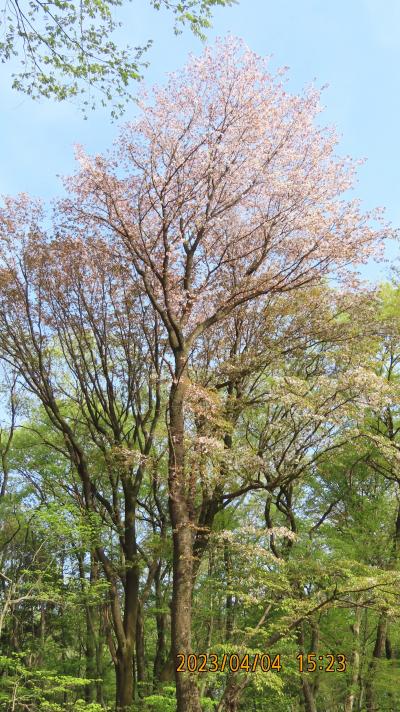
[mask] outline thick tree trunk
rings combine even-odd
[[[128,708],[132,705],[134,693],[134,681],[133,658],[133,648],[132,644],[128,644],[121,648],[117,648],[117,662],[115,667],[116,679],[116,708],[119,712]]]
[[[135,644],[138,606],[138,574],[136,566],[126,570],[125,594],[123,627],[124,631],[123,639],[119,641],[116,653],[117,660],[116,671],[116,706],[118,710],[123,709],[133,704],[135,687],[134,670],[134,648]]]
[[[189,655],[191,651],[192,584],[193,568],[193,532],[188,499],[185,484],[184,459],[184,404],[185,386],[183,380],[185,373],[186,354],[180,351],[175,353],[175,361],[176,365],[174,381],[171,387],[169,403],[169,505],[173,536],[173,585],[171,615],[171,631],[173,660],[176,664],[178,654]],[[185,672],[176,672],[177,712],[201,712],[198,687],[192,674]]]

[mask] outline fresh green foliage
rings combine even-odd
[[[189,414],[188,463],[205,476],[204,486],[223,487],[230,491],[250,488],[217,513],[206,550],[202,555],[194,589],[193,650],[222,657],[236,654],[251,661],[267,652],[281,659],[282,670],[246,672],[245,667],[233,676],[228,670],[199,674],[201,707],[204,711],[225,710],[224,701],[237,694],[237,710],[263,712],[268,705],[278,712],[298,711],[303,679],[309,680],[317,709],[341,711],[352,695],[374,700],[378,710],[397,709],[400,704],[398,685],[400,638],[398,633],[400,576],[398,555],[397,408],[397,310],[393,308],[397,292],[385,285],[374,308],[379,311],[379,335],[362,334],[363,318],[360,308],[357,340],[314,342],[308,348],[279,357],[278,343],[268,345],[276,356],[266,372],[254,353],[244,356],[249,365],[242,376],[235,359],[212,365],[243,379],[243,388],[233,401],[210,387],[207,370],[192,371],[192,378],[198,377],[198,398]],[[44,411],[31,402],[33,420],[22,420],[13,436],[7,456],[11,474],[8,493],[0,500],[1,606],[0,710],[34,709],[43,712],[100,712],[103,704],[114,710],[115,683],[110,658],[115,638],[110,625],[110,583],[91,559],[93,548],[102,545],[116,571],[123,569],[117,529],[102,506],[87,512],[77,489],[78,481],[58,433]],[[163,425],[159,426],[137,515],[145,639],[144,675],[137,683],[131,709],[149,712],[174,712],[176,702],[169,661],[169,603],[171,592],[171,553],[169,525],[164,529],[156,511],[165,517],[165,468],[162,453],[167,435]],[[347,661],[346,673],[299,673],[298,653],[345,654]],[[105,460],[93,442],[87,450],[97,486],[106,498],[109,486],[102,470]],[[258,489],[256,473],[264,458],[262,444],[272,446],[268,468],[279,484]],[[77,419],[76,402],[63,400],[63,413],[85,442],[85,427]],[[229,448],[215,451],[215,444],[227,432],[232,439]],[[354,319],[340,317],[340,328],[355,332]],[[384,650],[375,648],[384,624]],[[371,377],[360,377],[360,361]],[[204,402],[213,405],[205,418]],[[334,308],[335,294],[330,293],[330,309]],[[285,311],[283,299],[275,312]],[[320,318],[311,328],[319,332]],[[162,668],[154,667],[158,655]]]
[[[4,0],[4,5],[0,12],[2,35],[0,39],[0,61],[9,63],[13,70],[12,87],[37,99],[43,97],[60,101],[77,98],[85,114],[98,105],[111,106],[111,114],[114,119],[122,114],[127,104],[134,99],[133,82],[139,81],[146,65],[145,54],[151,44],[151,39],[147,39],[140,47],[121,46],[118,40],[118,29],[121,25],[117,9],[123,5],[123,0],[52,0],[45,2],[38,0]],[[180,32],[185,24],[198,36],[204,39],[204,32],[210,25],[213,7],[231,5],[234,0],[190,0],[186,3],[175,0],[150,0],[150,4],[157,10],[166,9],[173,15],[175,32]],[[134,6],[131,17],[134,22]]]

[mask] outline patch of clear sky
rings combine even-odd
[[[272,55],[272,68],[289,65],[289,87],[294,93],[311,82],[319,86],[329,84],[323,95],[323,123],[334,124],[341,137],[340,152],[358,158],[367,158],[366,164],[361,167],[354,195],[360,198],[366,209],[379,205],[385,206],[387,217],[395,227],[400,226],[400,0],[336,0],[330,3],[322,0],[242,0],[235,7],[215,9],[213,27],[207,34],[209,42],[229,32],[242,38],[260,55]],[[98,110],[85,120],[75,104],[36,101],[10,90],[10,68],[2,64],[0,72],[0,194],[13,194],[24,191],[47,200],[61,194],[62,188],[58,175],[70,174],[74,169],[73,143],[80,143],[90,152],[102,152],[110,146],[118,131],[118,124],[133,117],[137,111],[132,104],[121,121],[112,124],[107,110]],[[166,72],[176,70],[185,63],[188,53],[201,51],[202,43],[186,29],[180,36],[174,36],[172,19],[167,13],[153,11],[145,0],[134,0],[123,8],[121,15],[124,25],[119,38],[135,46],[152,37],[154,43],[147,56],[151,66],[144,72],[146,84],[164,82]],[[396,260],[399,250],[393,242],[387,249],[388,265],[370,263],[362,272],[368,280],[379,281],[387,277],[390,263]]]

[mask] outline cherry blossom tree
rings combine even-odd
[[[39,227],[40,213],[25,199],[7,202],[1,214],[1,275],[3,351],[11,366],[17,367],[62,436],[82,481],[83,497],[87,511],[102,511],[113,520],[115,509],[94,485],[84,445],[64,414],[62,400],[72,377],[83,419],[95,447],[133,447],[126,434],[126,412],[138,423],[132,437],[142,438],[147,456],[159,415],[159,394],[149,398],[149,413],[141,412],[143,390],[152,392],[151,375],[160,394],[160,353],[168,374],[168,484],[170,521],[173,534],[172,655],[191,653],[192,599],[197,557],[206,543],[193,499],[200,473],[186,444],[196,403],[207,409],[207,391],[195,383],[190,365],[205,342],[214,343],[215,351],[235,323],[257,317],[266,324],[275,299],[282,298],[302,311],[300,295],[314,290],[329,277],[351,289],[356,280],[353,266],[381,253],[383,239],[390,234],[379,210],[363,214],[357,201],[347,197],[354,181],[356,163],[336,156],[337,139],[333,131],[318,125],[319,92],[312,88],[296,96],[287,91],[283,70],[273,76],[267,62],[231,37],[206,50],[150,96],[143,95],[139,120],[124,127],[113,151],[105,156],[88,157],[79,149],[80,170],[65,182],[70,195],[56,207],[56,238],[49,241]],[[132,681],[128,682],[137,610],[129,615],[129,625],[121,621],[117,575],[100,549],[96,554],[114,593],[115,631],[118,643],[117,668],[125,671],[117,693],[117,707],[124,708],[132,702]],[[137,597],[139,583],[134,528],[138,492],[132,490],[132,466],[122,473],[125,501],[124,535],[124,553],[130,565],[126,572],[125,605]],[[201,706],[195,677],[188,673],[176,673],[177,712],[200,712]],[[287,412],[292,410],[299,383],[293,381],[275,389]],[[315,417],[327,417],[317,389],[310,428],[304,430],[305,448],[313,432]],[[279,460],[278,445],[272,438],[265,442],[264,462]],[[137,374],[137,361],[142,358],[140,328],[146,343],[143,381]],[[61,345],[65,370],[59,370],[54,348]],[[114,350],[113,329],[119,332],[120,346]],[[207,446],[207,436],[199,432],[198,444]],[[140,463],[135,480],[140,484],[142,473]],[[229,468],[219,470],[229,481]],[[114,391],[121,374],[122,389]]]
[[[172,614],[173,655],[191,651],[191,610],[194,526],[185,460],[185,406],[188,389],[188,358],[200,335],[235,312],[242,305],[257,300],[260,310],[272,294],[289,292],[314,284],[329,274],[338,279],[351,279],[353,265],[379,253],[383,236],[388,235],[380,211],[361,213],[359,203],[346,195],[354,183],[355,165],[350,159],[335,156],[337,139],[333,131],[316,123],[320,108],[320,93],[312,88],[297,96],[287,92],[283,70],[273,75],[265,61],[232,37],[206,50],[201,57],[192,57],[186,67],[141,101],[141,117],[124,128],[112,154],[90,158],[79,150],[80,171],[66,183],[72,195],[63,205],[66,225],[83,235],[98,234],[113,248],[115,257],[130,269],[134,281],[140,278],[149,303],[166,328],[171,356],[171,375],[169,397],[169,501],[174,550],[174,576]],[[178,712],[200,712],[200,705],[195,681],[191,675],[176,674]]]

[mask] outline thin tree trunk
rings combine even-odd
[[[310,683],[308,678],[306,674],[302,674],[301,678],[302,694],[303,695],[305,711],[308,712],[317,712],[316,704],[313,687]],[[300,647],[301,652],[304,654],[305,649],[304,644],[304,633],[303,624],[301,624],[298,631],[298,639]],[[313,639],[316,631],[313,631]],[[312,652],[316,653],[316,650],[313,649]]]
[[[6,494],[9,475],[9,470],[7,457],[2,451],[1,456],[2,469],[3,475],[0,490],[0,498],[3,498]]]
[[[166,649],[166,638],[165,634],[166,624],[166,614],[160,610],[163,604],[161,592],[161,582],[160,578],[161,568],[161,564],[159,564],[155,576],[155,586],[156,616],[157,638],[153,672],[154,682],[154,688],[161,680],[161,673],[167,658]]]
[[[234,598],[231,589],[232,582],[231,581],[231,576],[232,566],[231,555],[228,544],[225,541],[224,546],[224,561],[226,577],[227,594],[226,595],[226,605],[225,639],[227,643],[231,640],[234,624]]]
[[[351,668],[352,672],[350,689],[346,698],[344,712],[353,712],[358,687],[360,671],[360,630],[362,609],[358,605],[355,610],[355,621],[352,627],[354,644],[353,643],[352,663]]]
[[[302,689],[306,712],[317,712],[317,708],[312,687],[307,679],[303,674],[302,679]]]
[[[134,670],[133,665],[138,603],[139,581],[139,572],[135,554],[136,546],[135,527],[130,515],[126,511],[125,522],[125,537],[129,533],[129,544],[124,546],[127,565],[125,571],[123,616],[117,585],[116,576],[106,555],[100,546],[95,551],[102,563],[107,579],[110,584],[109,597],[112,625],[115,635],[117,644],[115,649],[113,638],[109,635],[109,646],[115,667],[116,683],[116,710],[123,710],[132,705],[134,694]]]
[[[85,636],[85,677],[90,680],[94,680],[98,675],[96,659],[96,648],[95,631],[93,617],[93,612],[91,607],[85,600],[85,621],[86,625]],[[96,693],[97,684],[94,682],[89,682],[85,687],[85,701],[89,703],[96,701],[97,694]],[[85,574],[83,554],[78,551],[77,556],[82,593],[84,594],[85,586]],[[97,579],[97,572],[93,558],[93,554],[91,554],[90,573],[90,584],[92,585]]]
[[[207,651],[211,649],[211,645],[214,626],[214,618],[213,591],[211,590],[209,598],[209,616],[207,624],[207,632],[204,644],[203,650]],[[214,553],[213,548],[208,548],[208,575],[211,581],[214,575]],[[200,678],[199,685],[200,697],[207,696],[213,697],[212,691],[206,695],[207,683],[206,675]]]
[[[93,682],[90,682],[85,689],[85,701],[89,703],[91,702],[95,702],[97,698],[97,683],[93,681],[96,679],[97,675],[96,644],[93,634],[94,628],[92,618],[92,610],[91,612],[87,606],[86,611],[86,642],[85,646],[86,658],[86,677]]]
[[[103,646],[105,642],[105,631],[103,618],[100,606],[97,609],[96,621],[97,625],[97,640],[98,642],[96,646],[96,674],[97,678],[96,683],[96,702],[104,707],[105,706],[103,687],[104,672],[103,651]]]
[[[144,635],[144,622],[142,605],[139,603],[138,611],[136,629],[136,666],[138,689],[139,696],[143,696],[144,692],[145,674],[145,658]]]
[[[369,665],[368,672],[368,678],[366,686],[366,708],[367,712],[379,712],[379,706],[375,699],[374,684],[374,680],[377,670],[377,663],[380,658],[382,658],[385,651],[385,646],[387,626],[387,613],[383,612],[380,617],[378,622],[375,646],[373,653],[373,657]]]
[[[113,615],[117,640],[116,659],[116,710],[124,710],[132,705],[135,691],[134,656],[139,603],[139,574],[136,529],[136,514],[137,494],[141,480],[141,474],[137,473],[134,481],[131,473],[127,471],[122,466],[120,474],[124,493],[125,506],[123,548],[125,559],[124,598],[122,622],[120,615],[120,607],[117,590],[113,586],[113,604],[112,609],[118,616]]]

